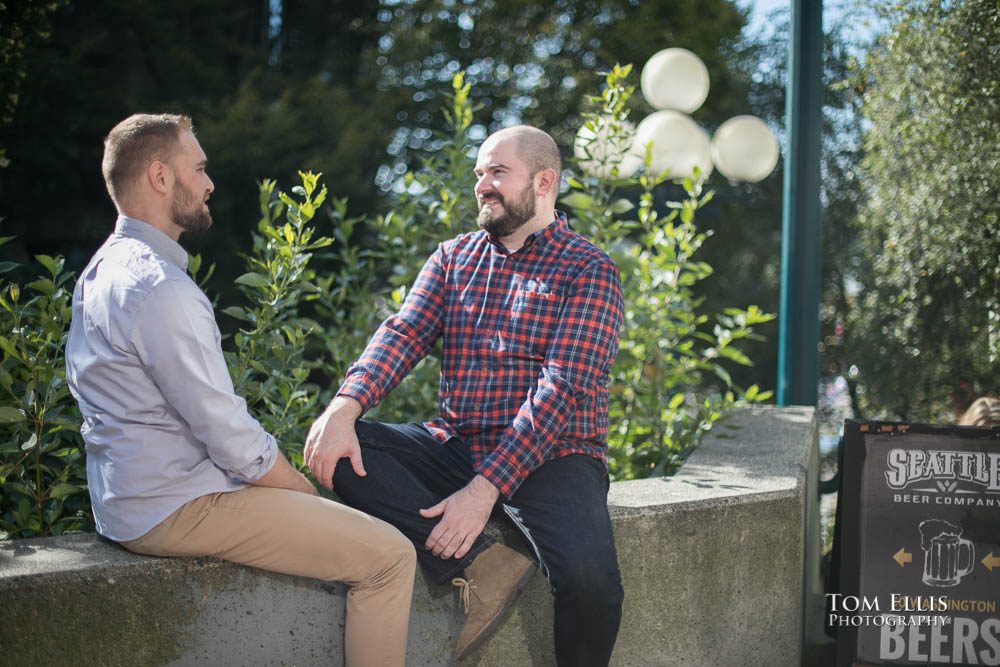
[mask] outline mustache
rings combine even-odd
[[[489,198],[494,199],[500,204],[504,204],[505,200],[503,196],[498,192],[488,192],[477,196],[477,200],[480,205],[482,205],[485,199]]]

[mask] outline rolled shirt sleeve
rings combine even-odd
[[[248,412],[245,401],[236,395],[221,348],[221,336],[208,299],[193,283],[167,279],[152,289],[137,318],[132,338],[135,351],[153,381],[169,404],[187,424],[194,436],[205,445],[208,456],[215,465],[230,475],[245,482],[254,482],[271,470],[278,453],[277,443]]]

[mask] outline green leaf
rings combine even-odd
[[[14,262],[4,261],[6,262],[0,262],[0,273],[5,273],[18,268],[21,264]]]
[[[26,284],[26,287],[31,288],[48,296],[51,296],[55,290],[55,285],[53,281],[49,279],[39,279]]]
[[[77,492],[82,489],[78,486],[66,483],[59,483],[50,490],[49,494],[51,498],[58,499]]]
[[[0,335],[0,349],[7,353],[7,355],[16,359],[20,359],[21,355],[17,353],[17,349],[12,342],[8,339]]]
[[[256,288],[268,288],[271,284],[268,278],[261,274],[253,272],[248,272],[236,278],[234,282],[238,284]]]
[[[237,319],[245,321],[250,321],[250,319],[247,315],[245,309],[235,306],[229,306],[231,307],[223,308],[221,312]]]
[[[713,365],[713,369],[716,375],[728,386],[732,386],[732,381],[731,376],[727,370],[721,366],[717,365]]]
[[[560,200],[560,201],[568,207],[579,210],[591,210],[594,206],[594,201],[592,197],[581,192],[574,192]]]
[[[21,422],[26,420],[26,413],[21,409],[8,406],[0,406],[0,423],[14,423]]]
[[[57,260],[47,255],[35,255],[35,259],[47,269],[51,275],[55,276],[61,269],[62,259]]]
[[[739,350],[732,347],[726,347],[719,350],[720,356],[724,357],[744,366],[751,366],[752,362],[749,357]]]
[[[610,209],[614,214],[620,215],[628,212],[634,209],[635,207],[633,203],[627,199],[621,198],[611,204]]]

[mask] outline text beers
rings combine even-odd
[[[991,618],[981,622],[965,617],[950,617],[945,624],[917,625],[887,624],[880,626],[879,658],[883,660],[904,660],[917,664],[950,665],[980,665],[995,666],[1000,665],[1000,619]]]

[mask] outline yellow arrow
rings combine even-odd
[[[893,559],[902,567],[906,564],[912,562],[913,558],[912,553],[906,552],[904,547],[894,554]],[[1000,565],[1000,561],[998,561],[997,565]]]
[[[1000,557],[995,557],[991,551],[981,562],[991,573],[994,567],[1000,567]]]

